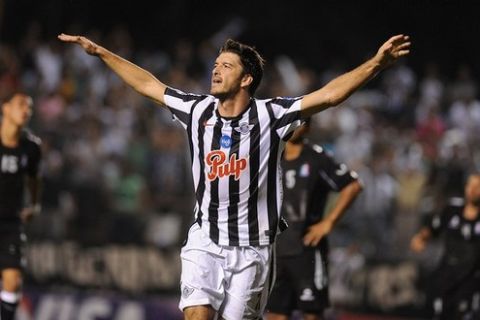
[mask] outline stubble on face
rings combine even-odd
[[[237,54],[229,52],[224,52],[219,55],[216,60],[212,71],[211,88],[209,93],[220,99],[233,95],[240,90],[240,85],[243,74],[243,69],[240,58]]]

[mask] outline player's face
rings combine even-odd
[[[237,54],[229,52],[223,52],[217,57],[212,71],[211,88],[210,93],[214,96],[219,98],[226,97],[236,94],[240,89],[242,85],[242,81],[245,77],[240,58]]]
[[[29,120],[32,114],[32,101],[31,97],[21,94],[17,94],[9,101],[5,104],[3,109],[4,115],[5,120],[9,121],[13,124],[17,126],[24,126]]]
[[[469,178],[465,188],[465,196],[466,200],[468,203],[472,203],[476,205],[480,205],[480,175],[473,175],[469,177]]]

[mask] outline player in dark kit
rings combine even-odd
[[[423,251],[428,240],[433,236],[444,235],[445,250],[439,266],[431,282],[432,286],[430,300],[434,315],[434,319],[449,320],[469,320],[480,319],[480,174],[475,174],[470,176],[465,188],[465,198],[452,198],[448,206],[439,214],[435,214],[426,226],[421,229],[411,240],[412,251],[419,252]]]
[[[0,308],[1,320],[12,320],[19,301],[22,279],[22,270],[24,266],[23,246],[26,239],[23,232],[22,223],[28,221],[35,214],[40,212],[39,197],[39,181],[38,172],[41,155],[40,139],[23,129],[32,114],[32,98],[22,93],[15,93],[13,96],[7,97],[2,105],[2,117],[0,127],[0,265],[2,281],[2,290],[0,294]],[[25,183],[29,194],[30,206],[24,207],[24,193]]]
[[[288,220],[289,228],[278,236],[276,243],[277,265],[277,278],[267,306],[267,320],[287,320],[294,310],[299,310],[303,312],[304,319],[313,320],[321,319],[321,313],[329,306],[327,265],[328,246],[326,237],[349,206],[361,191],[362,187],[355,172],[348,170],[345,164],[339,164],[319,146],[306,143],[303,137],[309,126],[309,120],[303,126],[298,128],[287,143],[282,161],[284,189],[284,198],[282,208],[282,215]],[[327,198],[330,191],[339,191],[339,195],[333,207],[326,216],[323,216],[327,202]]]

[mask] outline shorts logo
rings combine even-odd
[[[224,148],[230,148],[232,144],[232,140],[230,136],[224,135],[223,135],[220,140],[220,145]]]
[[[227,176],[234,176],[236,181],[238,180],[242,171],[246,168],[247,164],[247,160],[243,158],[237,159],[237,154],[232,154],[227,162],[227,157],[225,153],[221,150],[215,150],[208,153],[205,158],[205,162],[208,167],[210,167],[210,171],[206,174],[209,181],[213,181],[217,178],[221,178]]]
[[[313,293],[312,289],[308,288],[304,288],[301,295],[299,299],[302,301],[313,301],[315,298],[313,294]]]
[[[182,296],[183,298],[187,298],[192,294],[195,289],[187,286],[184,286],[183,290],[182,288]]]

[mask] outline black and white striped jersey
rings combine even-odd
[[[301,98],[277,98],[261,100],[252,98],[248,107],[242,114],[233,118],[221,117],[217,109],[219,100],[210,95],[197,95],[184,93],[168,87],[165,92],[165,103],[179,122],[187,131],[192,163],[192,169],[196,198],[195,216],[203,231],[207,233],[216,244],[227,246],[254,246],[273,244],[277,231],[282,198],[282,179],[280,162],[285,140],[293,130],[301,124],[300,111]]]

